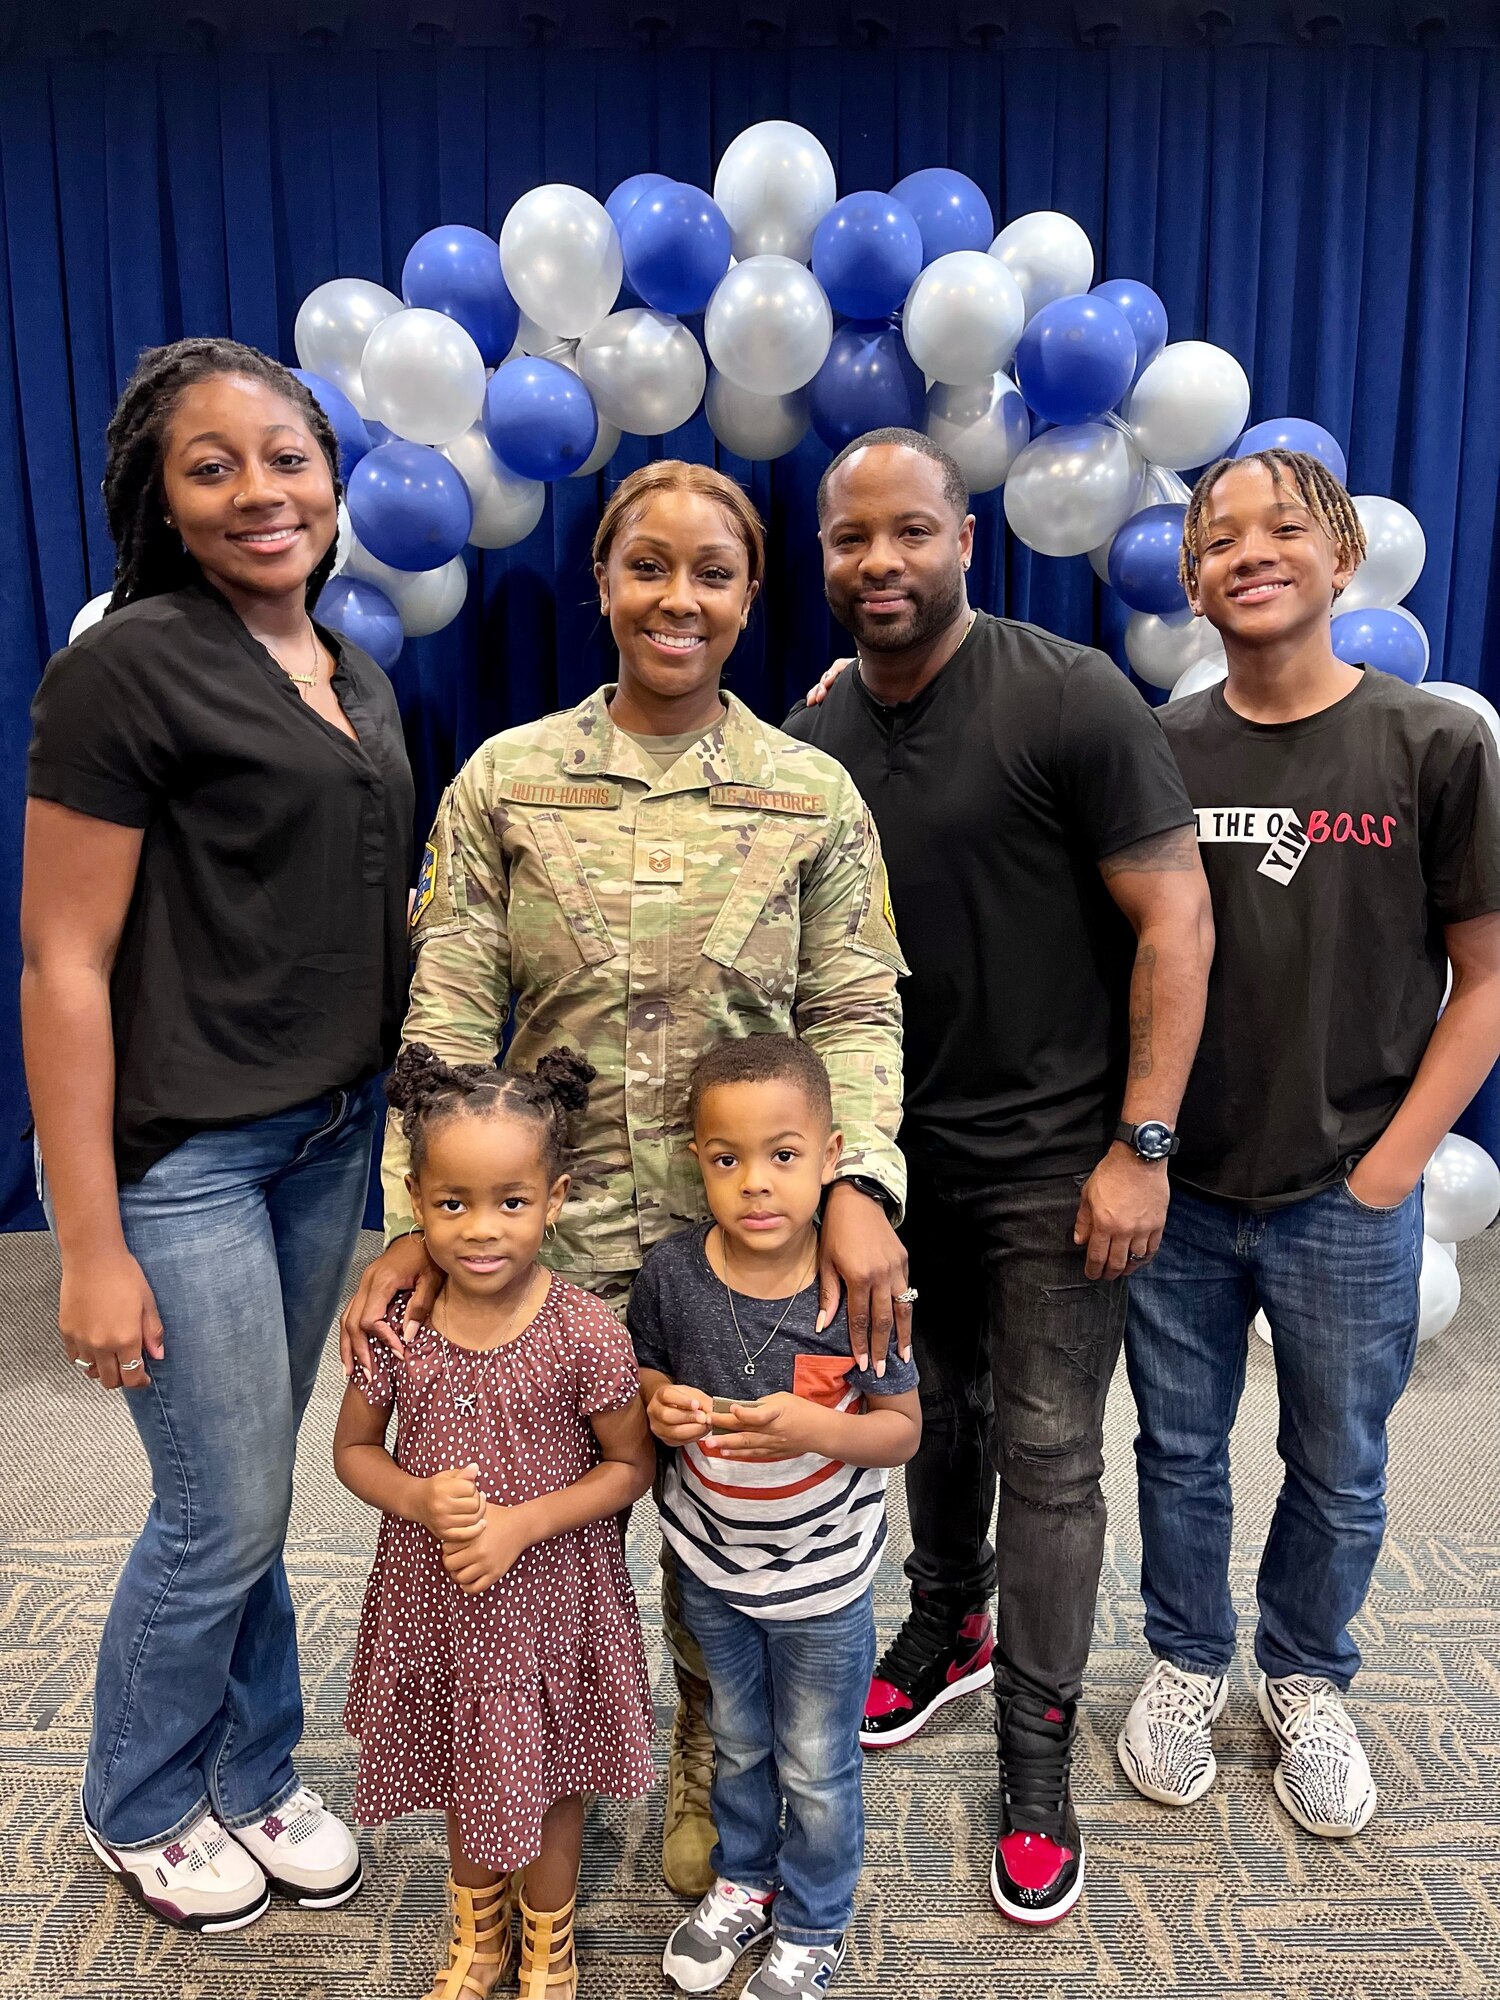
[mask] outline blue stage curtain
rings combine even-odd
[[[4,763],[0,936],[0,1227],[34,1223],[16,1019],[16,910],[27,706],[42,666],[85,598],[109,585],[111,560],[99,496],[106,415],[141,346],[189,333],[226,332],[291,360],[295,308],[309,289],[334,275],[366,274],[396,289],[406,247],[427,226],[459,220],[496,232],[515,197],[541,181],[575,182],[602,195],[629,173],[651,167],[707,187],[727,140],[757,118],[790,117],[817,131],[834,157],[841,189],[882,188],[925,164],[955,165],[986,188],[998,222],[1044,206],[1076,216],[1098,248],[1098,276],[1144,276],[1166,300],[1173,338],[1207,337],[1239,355],[1254,383],[1253,416],[1310,416],[1348,442],[1352,489],[1390,494],[1416,510],[1428,537],[1428,566],[1410,601],[1432,637],[1434,670],[1500,697],[1500,599],[1494,546],[1500,459],[1500,51],[1468,49],[669,51],[315,51],[261,56],[238,47],[220,56],[83,55],[0,66],[0,380],[7,403],[0,429],[0,754]],[[490,732],[578,699],[611,669],[587,561],[604,482],[564,482],[525,545],[483,558],[465,613],[446,633],[408,645],[396,673],[425,823],[454,766]],[[770,584],[731,668],[731,684],[759,713],[776,720],[839,645],[821,596],[812,495],[826,454],[812,441],[773,468],[719,459],[747,484],[770,521]],[[1009,542],[994,495],[981,500],[972,592],[984,605],[1117,650],[1121,628],[1084,561],[1044,561]],[[626,439],[610,471],[618,478],[657,450],[708,459],[714,444],[701,416],[659,445]],[[1500,1152],[1500,1096],[1491,1085],[1466,1128]]]

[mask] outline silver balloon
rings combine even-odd
[[[1175,701],[1205,691],[1227,679],[1227,659],[1220,643],[1217,648],[1206,652],[1183,671],[1171,687],[1168,701]]]
[[[622,431],[645,436],[660,436],[690,419],[701,401],[706,381],[706,362],[694,335],[675,318],[643,307],[613,313],[578,342],[577,371],[593,396],[600,415]]]
[[[1424,1235],[1419,1280],[1419,1318],[1417,1338],[1419,1343],[1442,1333],[1454,1319],[1460,1303],[1461,1285],[1455,1262],[1432,1237]]]
[[[1004,265],[981,251],[957,251],[938,257],[914,280],[903,310],[902,333],[913,362],[935,381],[963,387],[986,381],[1011,360],[1025,323],[1025,305],[1016,279]]]
[[[1397,608],[1417,582],[1426,559],[1425,535],[1415,515],[1400,503],[1380,495],[1358,495],[1353,501],[1366,535],[1366,554],[1350,583],[1337,600],[1336,611],[1374,607]]]
[[[405,637],[427,636],[450,623],[464,605],[469,579],[463,557],[459,556],[433,570],[417,572],[398,569],[376,559],[353,536],[346,569],[348,575],[376,586],[389,600],[400,616]]]
[[[70,626],[67,643],[71,645],[86,630],[101,621],[113,594],[111,589],[90,598],[76,614]]]
[[[1204,465],[1223,454],[1242,432],[1249,409],[1251,391],[1244,369],[1233,355],[1209,342],[1184,341],[1169,344],[1144,368],[1121,411],[1143,454],[1155,464],[1175,470]]]
[[[705,314],[704,340],[713,365],[738,387],[762,395],[785,395],[807,386],[827,356],[832,338],[832,315],[828,300],[809,270],[784,255],[751,256],[726,274],[714,291]]]
[[[833,207],[838,194],[833,164],[823,144],[808,130],[788,121],[767,120],[745,129],[732,141],[721,158],[714,182],[713,197],[731,227],[733,257],[742,260],[764,255],[779,255],[804,263],[810,258],[813,235],[821,218]]]
[[[294,326],[294,344],[300,365],[342,389],[362,416],[369,415],[360,371],[364,348],[375,326],[391,314],[405,310],[403,300],[381,286],[359,278],[341,278],[325,282],[308,295],[299,309]]]
[[[597,428],[595,444],[587,459],[568,476],[574,479],[590,477],[597,473],[611,459],[621,440],[621,430],[598,415],[596,410]]]
[[[1500,1167],[1480,1145],[1452,1132],[1439,1145],[1429,1161],[1424,1176],[1425,1228],[1439,1242],[1461,1242],[1481,1232],[1500,1215]]]
[[[1428,681],[1423,682],[1424,691],[1467,708],[1479,715],[1489,729],[1495,741],[1497,750],[1500,750],[1500,712],[1481,694],[1464,684],[1446,680]]]
[[[334,565],[330,575],[338,575],[346,568],[353,547],[354,539],[352,523],[345,501],[339,500],[337,511],[337,529]]]
[[[480,419],[487,375],[479,347],[463,326],[440,311],[409,307],[378,322],[366,343],[360,367],[368,414],[401,438],[435,447],[460,434]]]
[[[1093,283],[1094,255],[1091,243],[1080,225],[1066,214],[1044,210],[1029,213],[1009,223],[996,236],[988,252],[1010,271],[1021,291],[1027,322],[1044,306],[1061,297],[1087,292]]]
[[[935,383],[927,396],[925,433],[951,455],[962,471],[971,495],[993,490],[1004,482],[1017,455],[1029,443],[1031,419],[1017,386],[1007,373],[998,372],[985,382],[965,387]]]
[[[741,388],[716,369],[709,372],[705,396],[705,411],[712,433],[730,452],[752,461],[773,460],[794,449],[806,434],[810,422],[807,392],[799,390],[780,395],[761,395]]]
[[[564,184],[544,184],[521,196],[506,216],[499,238],[502,271],[515,302],[537,325],[563,337],[580,337],[610,312],[619,293],[623,275],[623,261],[618,235],[604,206],[584,190]]]
[[[442,446],[442,453],[459,472],[470,494],[473,512],[469,543],[483,549],[497,549],[515,545],[531,533],[542,516],[546,491],[545,484],[513,473],[495,455],[481,426],[477,426]]]
[[[1027,444],[1014,459],[1005,484],[1005,513],[1011,529],[1025,545],[1040,553],[1059,557],[1083,554],[1114,534],[1135,508],[1143,479],[1143,460],[1126,433],[1111,424],[1093,423],[1053,428]]]
[[[1219,636],[1206,619],[1197,616],[1182,623],[1168,622],[1152,613],[1134,612],[1127,622],[1124,644],[1127,659],[1137,676],[1156,688],[1173,689],[1188,670],[1220,646]]]

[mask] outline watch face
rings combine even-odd
[[[1148,1121],[1137,1126],[1134,1141],[1135,1149],[1142,1158],[1149,1160],[1158,1160],[1168,1158],[1172,1150],[1172,1134],[1170,1128],[1160,1121]]]

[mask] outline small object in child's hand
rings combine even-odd
[[[713,1397],[713,1416],[715,1427],[722,1429],[732,1429],[736,1427],[736,1421],[731,1414],[735,1408],[754,1409],[761,1398],[737,1399],[722,1397]]]

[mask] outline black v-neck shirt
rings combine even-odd
[[[1161,729],[1144,701],[1107,656],[1029,625],[980,613],[952,658],[911,702],[884,706],[867,690],[856,668],[844,672],[819,708],[796,708],[783,727],[838,759],[866,799],[879,829],[897,931],[912,974],[902,981],[906,1094],[901,1144],[914,1165],[966,1183],[1043,1178],[1092,1170],[1113,1136],[1124,1092],[1134,934],[1100,879],[1099,861],[1142,839],[1192,822],[1192,808]]]
[[[320,626],[319,636],[335,661],[333,686],[358,742],[318,715],[221,596],[204,584],[141,600],[108,616],[51,659],[33,703],[27,793],[100,820],[145,830],[139,869],[110,979],[116,1068],[115,1145],[119,1181],[129,1185],[193,1132],[254,1120],[375,1076],[395,1054],[405,1002],[414,792],[391,682],[364,652]]]

